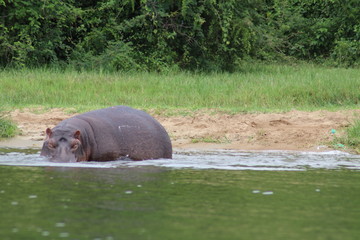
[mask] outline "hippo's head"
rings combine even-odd
[[[80,136],[81,134],[79,130],[73,131],[57,129],[51,130],[49,127],[46,131],[46,138],[42,147],[41,156],[45,156],[50,158],[50,161],[57,162],[74,162],[83,161],[84,157],[84,152],[83,147],[80,140]]]

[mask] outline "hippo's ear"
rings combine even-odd
[[[47,128],[46,131],[47,138],[51,138],[52,132],[53,131],[49,128]]]
[[[76,132],[75,130],[74,137],[74,138],[80,140],[80,137],[81,133],[78,129]]]

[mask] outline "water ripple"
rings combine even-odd
[[[65,167],[102,168],[117,168],[153,166],[177,169],[187,168],[196,169],[211,169],[234,170],[258,170],[281,171],[300,171],[310,169],[345,169],[360,170],[360,156],[338,151],[320,152],[275,151],[245,151],[223,150],[204,151],[194,150],[176,150],[172,159],[164,159],[140,161],[121,160],[108,162],[92,162],[70,163],[53,163],[42,157],[37,153],[19,152],[14,151],[10,152],[6,152],[0,152],[0,165],[25,166],[42,166]]]

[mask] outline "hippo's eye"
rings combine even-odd
[[[71,146],[71,148],[74,152],[78,147],[78,144],[75,144]]]
[[[54,144],[49,142],[48,144],[48,148],[51,149],[55,149],[56,147]]]

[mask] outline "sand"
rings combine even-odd
[[[171,138],[174,148],[183,149],[224,149],[247,150],[285,150],[308,151],[326,151],[332,149],[331,142],[335,135],[341,135],[344,128],[350,125],[354,118],[359,117],[360,110],[322,111],[307,112],[294,110],[286,113],[275,113],[231,114],[218,112],[202,111],[198,111],[192,112],[186,116],[170,116],[160,115],[150,112],[165,128],[168,132]],[[21,135],[12,139],[0,141],[0,147],[5,147],[40,148],[45,137],[45,129],[49,127],[51,128],[61,121],[74,115],[68,113],[63,109],[53,109],[49,110],[39,109],[23,109],[11,111],[7,114],[18,126],[21,131]],[[335,134],[330,131],[333,129],[337,130]]]

